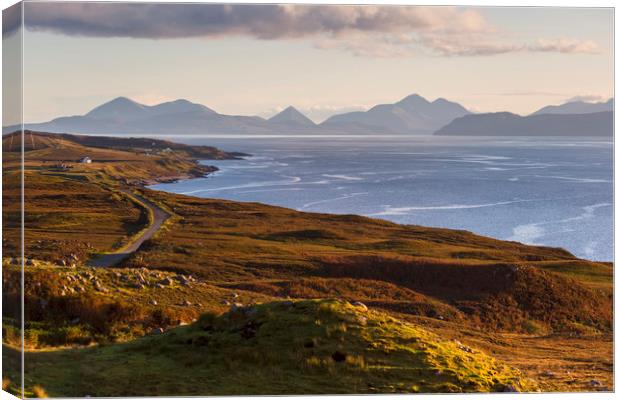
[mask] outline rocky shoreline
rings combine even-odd
[[[174,183],[183,180],[205,177],[215,172],[219,171],[219,168],[212,166],[207,166],[199,165],[196,169],[187,173],[177,174],[173,175],[161,176],[156,178],[146,179],[142,179],[136,182],[129,182],[130,184],[132,183],[142,187],[146,187],[158,184],[165,183]]]

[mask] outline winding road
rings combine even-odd
[[[115,252],[101,254],[94,257],[87,261],[87,265],[93,267],[111,267],[115,266],[122,261],[138,250],[141,245],[155,234],[166,220],[170,217],[170,214],[158,206],[154,203],[143,197],[135,194],[127,190],[121,190],[127,195],[141,202],[152,211],[153,220],[148,228],[143,231],[140,235],[136,237],[128,244],[121,249]]]

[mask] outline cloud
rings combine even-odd
[[[599,48],[594,42],[569,39],[540,40],[532,44],[514,43],[503,40],[501,32],[476,10],[452,7],[329,5],[194,4],[134,3],[58,3],[24,2],[25,28],[35,31],[47,31],[74,36],[146,38],[150,39],[217,38],[227,36],[241,36],[264,40],[310,39],[317,49],[338,49],[358,56],[375,57],[411,56],[421,52],[439,56],[484,56],[517,52],[595,53]],[[7,23],[4,34],[12,33],[19,24]]]
[[[197,37],[215,37],[225,35],[244,35],[262,39],[298,38],[320,34],[337,36],[351,32],[399,32],[415,30],[456,32],[465,31],[486,31],[489,25],[480,14],[471,10],[459,10],[448,7],[347,6],[262,5],[248,4],[132,4],[106,3],[33,3],[25,4],[25,23],[27,28],[33,30],[44,30],[71,35],[106,37],[126,37],[159,39]],[[8,30],[15,29],[14,24],[7,26]]]
[[[22,16],[21,18],[22,3],[18,3],[2,11],[2,23],[3,35],[16,33],[19,28],[21,24]]]
[[[603,96],[599,95],[579,95],[566,99],[565,103],[574,102],[586,102],[591,103],[602,102],[607,100],[608,99]]]
[[[576,54],[596,54],[600,52],[598,44],[592,41],[575,40],[575,39],[560,38],[551,40],[547,39],[540,39],[534,44],[528,47],[529,50],[535,52],[552,52]]]

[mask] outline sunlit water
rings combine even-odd
[[[288,207],[300,210],[344,214],[360,214],[401,223],[462,229],[497,238],[566,248],[577,256],[598,260],[613,260],[613,146],[610,140],[548,139],[430,138],[376,137],[261,137],[232,137],[174,138],[185,143],[213,145],[225,150],[246,152],[254,155],[244,160],[208,161],[204,163],[221,169],[209,177],[153,186],[155,189],[195,196],[257,202]]]

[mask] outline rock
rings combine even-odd
[[[236,293],[232,293],[231,296],[234,300],[235,299],[239,297],[240,296]]]
[[[168,286],[172,284],[173,283],[171,279],[169,278],[165,278],[159,282],[162,285]]]
[[[589,382],[590,386],[601,386],[601,382],[597,380],[592,380]]]
[[[243,304],[241,303],[232,303],[230,307],[230,311],[232,312],[236,312],[242,310],[243,308]]]
[[[145,288],[145,286],[139,283],[137,283],[132,285],[133,288],[138,289],[140,290]]]
[[[67,262],[64,260],[60,260],[59,263],[62,267],[66,267],[67,266]]]
[[[543,376],[548,377],[555,377],[555,373],[554,373],[551,371],[547,370],[542,373]]]
[[[95,291],[96,290],[100,292],[107,293],[108,291],[108,289],[100,285],[96,285],[95,287]]]
[[[198,307],[202,307],[202,304],[200,303],[196,303],[195,306]]]
[[[34,266],[35,264],[33,260],[31,259],[26,259],[25,264],[27,266]]]
[[[498,391],[503,392],[519,392],[515,386],[511,385],[505,385]]]
[[[193,304],[187,300],[186,300],[180,305],[186,306],[190,306]]]
[[[114,276],[117,278],[121,278],[122,276],[123,275],[119,272],[114,272]]]
[[[460,341],[456,340],[455,339],[455,343],[459,349],[468,353],[473,353],[473,350],[467,346],[463,345]]]
[[[221,303],[222,304],[226,306],[230,305],[230,302],[227,300],[222,300]]]
[[[157,301],[153,299],[149,301],[149,304],[154,306],[158,305]]]
[[[352,305],[356,307],[361,308],[364,312],[368,311],[368,307],[363,303],[358,301],[355,301]]]
[[[149,333],[152,335],[157,335],[162,334],[164,333],[164,329],[160,327],[154,329]]]
[[[64,297],[66,295],[65,291],[62,291],[58,294],[62,297]]]
[[[346,359],[346,354],[343,353],[339,351],[335,351],[332,355],[332,359],[336,362],[344,362]]]
[[[19,260],[17,258],[13,257],[12,257],[10,261],[11,264],[14,265],[19,265]]]
[[[162,289],[165,287],[165,286],[160,283],[156,283],[158,284],[155,284],[155,288]]]

